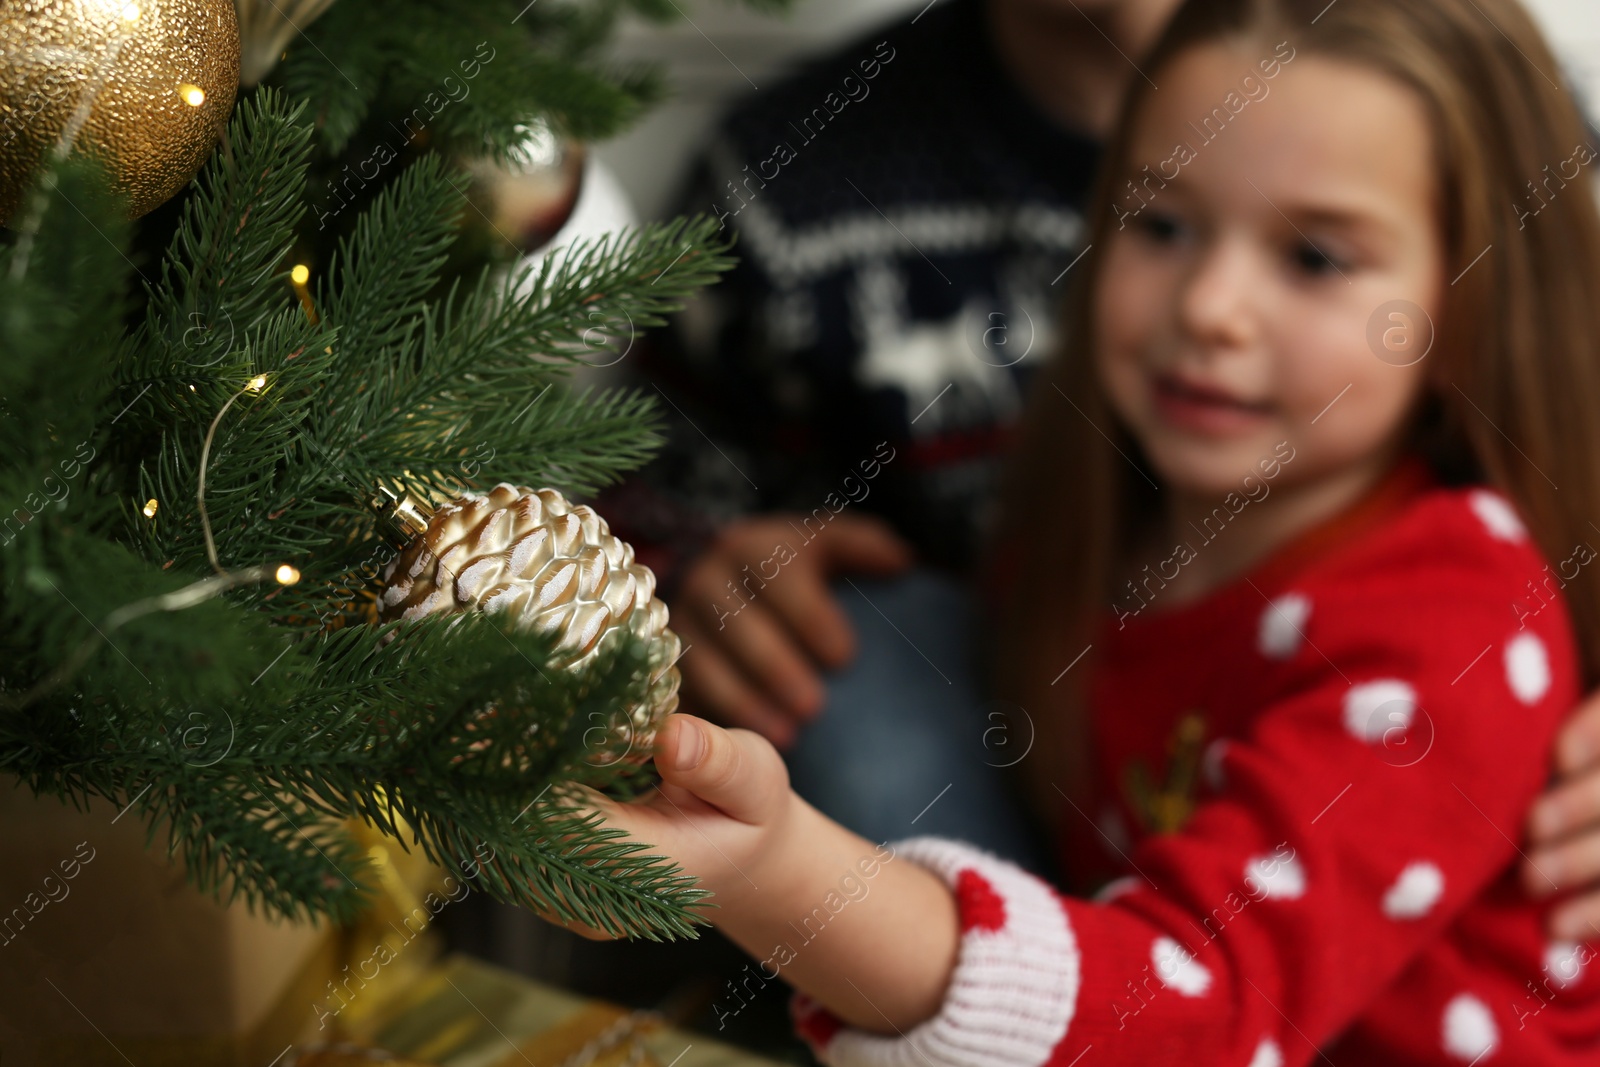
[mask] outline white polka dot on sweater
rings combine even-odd
[[[1387,679],[1358,684],[1347,691],[1344,702],[1344,722],[1348,731],[1358,739],[1369,742],[1384,742],[1394,730],[1403,730],[1410,725],[1416,710],[1416,693],[1409,684],[1398,680]]]
[[[1258,1045],[1247,1067],[1283,1067],[1284,1060],[1280,1047],[1271,1037],[1264,1037]]]
[[[1442,1021],[1442,1037],[1444,1049],[1448,1054],[1470,1063],[1479,1062],[1499,1045],[1498,1028],[1489,1007],[1478,997],[1464,993],[1456,996],[1446,1006]]]
[[[1206,782],[1214,790],[1220,792],[1226,786],[1226,775],[1224,763],[1230,743],[1226,738],[1219,738],[1209,743],[1202,756],[1202,771]]]
[[[1208,969],[1196,961],[1193,954],[1173,939],[1159,936],[1151,946],[1151,959],[1154,971],[1166,986],[1174,989],[1184,996],[1193,997],[1203,996],[1212,983],[1212,976]]]
[[[1382,911],[1388,918],[1399,920],[1421,918],[1431,911],[1442,896],[1444,889],[1444,878],[1442,872],[1434,863],[1416,860],[1405,867],[1383,898]]]
[[[1505,667],[1510,688],[1520,701],[1530,705],[1538,702],[1549,689],[1551,682],[1551,672],[1545,646],[1534,633],[1522,633],[1511,639],[1506,646],[1504,655]]]
[[[1296,899],[1304,894],[1306,886],[1304,868],[1292,854],[1287,857],[1271,856],[1260,856],[1252,858],[1246,866],[1245,880],[1251,891],[1267,899]]]
[[[1526,529],[1511,505],[1501,495],[1485,490],[1475,490],[1469,496],[1469,505],[1493,537],[1509,541],[1521,541],[1526,535]]]
[[[1142,882],[1140,878],[1131,875],[1115,879],[1102,886],[1098,892],[1094,895],[1093,900],[1098,903],[1107,903],[1136,890],[1141,886]]]
[[[1298,593],[1287,593],[1270,601],[1260,618],[1258,633],[1258,649],[1265,658],[1281,660],[1291,658],[1303,642],[1303,630],[1311,610],[1311,601],[1305,595]]]
[[[1581,946],[1574,942],[1558,942],[1548,945],[1544,955],[1544,969],[1555,985],[1564,989],[1574,984],[1581,975],[1585,961],[1585,954]]]

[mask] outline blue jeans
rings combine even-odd
[[[821,714],[801,730],[786,757],[795,791],[824,813],[873,842],[925,835],[957,839],[981,847],[1049,878],[1053,860],[1006,784],[1004,767],[1021,759],[1032,729],[1005,705],[986,700],[976,673],[972,607],[965,591],[950,579],[921,570],[886,580],[851,578],[838,582],[834,591],[856,631],[857,655],[848,666],[825,677],[827,697]]]

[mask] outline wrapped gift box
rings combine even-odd
[[[448,1067],[630,1067],[779,1067],[775,1063],[713,1039],[672,1027],[658,1016],[583,998],[464,956],[450,956],[367,1013],[345,1020],[345,1037],[413,1062]],[[313,1067],[316,1059],[301,1054],[305,1067]]]
[[[182,869],[167,859],[163,840],[146,849],[146,827],[135,815],[98,801],[82,812],[53,799],[38,799],[10,778],[0,778],[0,985],[0,1061],[10,1067],[23,1064],[120,1065],[212,1064],[262,1067],[307,1029],[309,1005],[335,970],[341,949],[338,931],[267,919],[240,906],[224,908],[186,884]]]

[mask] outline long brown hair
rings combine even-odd
[[[1446,482],[1482,482],[1502,490],[1515,502],[1548,559],[1561,559],[1600,534],[1600,223],[1586,170],[1570,183],[1550,176],[1590,140],[1585,123],[1539,30],[1514,0],[1187,0],[1140,68],[1154,79],[1180,52],[1217,41],[1259,43],[1267,56],[1286,39],[1297,51],[1366,65],[1411,86],[1428,108],[1436,162],[1446,278],[1460,279],[1445,289],[1431,360],[1443,363],[1417,428],[1417,444]],[[1067,685],[1052,684],[1110,609],[1118,551],[1143,537],[1157,513],[1157,491],[1127,460],[1142,464],[1141,452],[1104,397],[1095,374],[1093,301],[1102,259],[1092,252],[1078,270],[1066,300],[1063,353],[1036,380],[1002,498],[999,542],[1012,569],[992,652],[996,690],[1029,710],[1045,750],[1029,764],[1080,791],[1087,777],[1081,680],[1093,659],[1074,668]],[[1103,161],[1090,219],[1089,244],[1100,250],[1113,238],[1115,196],[1136,173],[1129,157],[1134,122],[1153,90],[1146,78],[1135,79]],[[1564,589],[1579,637],[1586,686],[1600,678],[1600,568],[1584,568]],[[1035,801],[1060,803],[1035,781]]]

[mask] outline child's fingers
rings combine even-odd
[[[744,729],[726,730],[702,719],[684,714],[671,714],[663,728],[656,763],[664,781],[689,792],[733,818],[752,824],[762,825],[778,814],[789,793],[788,773],[781,757],[766,738]]]

